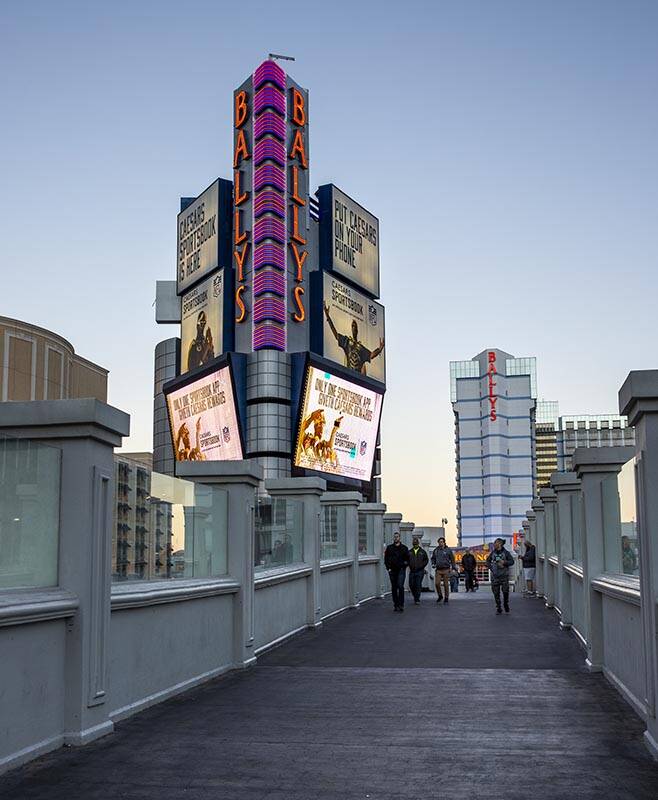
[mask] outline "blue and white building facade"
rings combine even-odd
[[[502,536],[510,543],[513,532],[520,530],[534,496],[536,475],[534,425],[537,392],[535,358],[518,358],[501,350],[493,348],[485,350],[471,360],[450,362],[451,398],[455,419],[456,475],[458,538],[461,546],[475,546]]]

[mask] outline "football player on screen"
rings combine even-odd
[[[330,316],[330,310],[329,305],[325,302],[324,310],[327,321],[340,349],[342,349],[345,355],[345,366],[350,368],[361,374],[366,375],[366,363],[369,363],[382,353],[385,345],[384,339],[380,337],[379,347],[371,351],[358,339],[358,326],[356,320],[352,320],[351,331],[351,336],[339,333],[336,328]]]
[[[191,370],[201,366],[206,363],[214,357],[214,344],[211,329],[208,327],[206,331],[207,320],[205,312],[201,311],[198,316],[197,321],[197,333],[195,338],[191,343],[188,352],[188,360],[187,369]]]

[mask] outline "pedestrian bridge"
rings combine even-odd
[[[128,432],[128,416],[94,400],[0,404],[0,731],[0,795],[4,798],[148,798],[152,797],[415,798],[424,793],[449,797],[656,798],[658,787],[657,659],[658,537],[658,371],[631,373],[620,393],[620,409],[636,428],[636,446],[576,450],[574,472],[557,474],[529,511],[524,527],[538,548],[537,598],[522,598],[522,578],[515,567],[511,614],[496,615],[490,591],[454,595],[449,605],[438,605],[430,592],[403,614],[393,614],[381,552],[396,530],[409,542],[415,525],[352,492],[328,493],[320,478],[265,481],[256,462],[186,463],[178,480],[149,474],[139,465],[114,464],[114,450]],[[632,459],[637,473],[638,548],[632,560],[621,534],[617,474]]]
[[[184,798],[402,798],[437,797],[464,798],[656,798],[658,767],[642,744],[643,723],[602,675],[586,671],[579,643],[556,626],[553,613],[541,601],[513,596],[510,615],[495,616],[491,593],[482,589],[475,595],[455,595],[449,606],[438,605],[425,593],[420,607],[408,604],[404,615],[393,614],[388,600],[375,600],[325,623],[321,631],[303,633],[259,658],[255,667],[217,679],[117,725],[114,733],[84,748],[58,750],[0,779],[0,793],[5,800],[37,800]]]

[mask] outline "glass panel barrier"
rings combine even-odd
[[[635,459],[631,459],[622,469],[618,477],[618,485],[620,500],[620,507],[621,527],[620,534],[621,568],[622,574],[640,576],[640,552],[636,522]]]
[[[358,530],[358,551],[360,555],[374,555],[374,532],[375,520],[373,515],[360,512],[358,516],[359,529]]]
[[[115,509],[112,546],[112,581],[124,581],[181,578],[216,577],[227,574],[228,495],[226,491],[210,485],[198,484],[153,472],[145,464],[125,459],[115,459]]]
[[[51,587],[58,584],[58,563],[61,451],[57,448],[25,439],[0,438],[0,589]]]
[[[575,562],[582,565],[582,497],[580,493],[572,493],[569,500],[570,504],[571,525],[572,537],[571,546],[572,544],[572,557]]]
[[[277,497],[259,496],[256,510],[254,563],[256,571],[275,566],[284,566],[288,564],[303,562],[304,558],[303,547],[303,501]]]
[[[346,539],[347,511],[345,506],[324,505],[321,520],[321,560],[326,560],[342,558],[347,555]]]
[[[552,504],[552,506],[546,508],[545,516],[546,536],[546,556],[556,555],[556,531],[555,527],[557,523],[557,511],[556,504]],[[551,515],[549,520],[549,514]]]

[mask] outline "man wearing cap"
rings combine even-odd
[[[429,559],[427,552],[420,546],[420,541],[418,536],[414,536],[412,540],[412,547],[409,551],[409,587],[414,599],[416,605],[420,604],[422,585],[425,569],[428,563]]]
[[[504,610],[509,614],[509,569],[514,563],[514,559],[510,552],[505,549],[504,544],[504,539],[498,537],[494,543],[494,548],[487,557],[486,562],[491,574],[491,587],[495,598],[497,615],[502,613],[500,593],[502,588]]]

